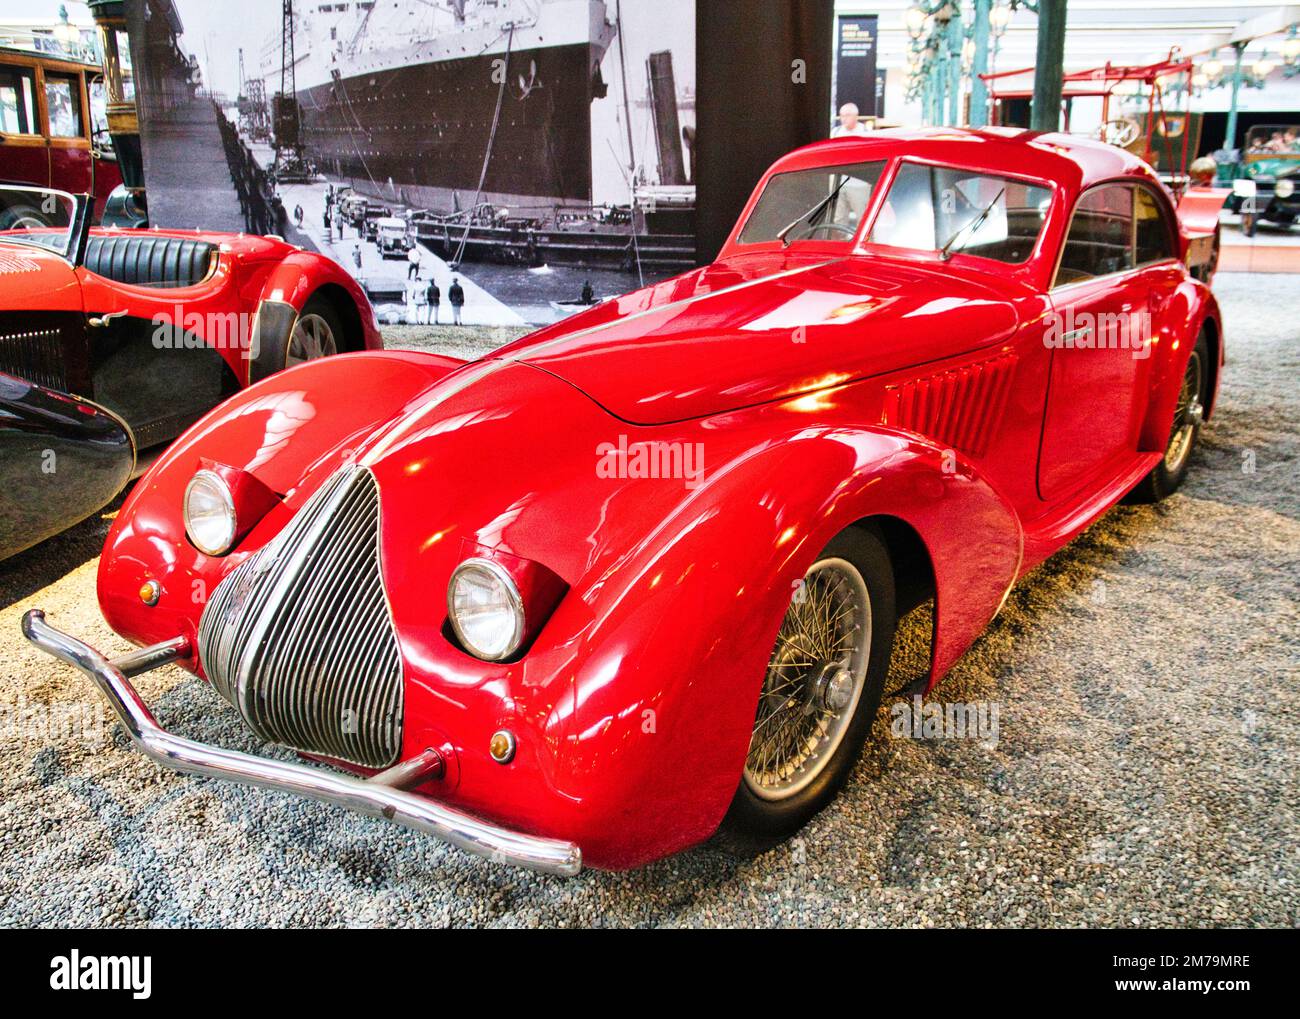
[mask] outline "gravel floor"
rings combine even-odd
[[[116,652],[126,648],[100,621],[93,597],[95,559],[108,523],[96,518],[0,567],[0,925],[798,925],[1103,925],[1297,925],[1300,921],[1296,766],[1300,628],[1297,624],[1300,484],[1295,436],[1300,368],[1300,293],[1295,276],[1222,276],[1217,284],[1232,346],[1220,406],[1183,492],[1158,508],[1120,507],[1017,587],[1000,617],[936,693],[940,700],[999,704],[999,741],[891,739],[888,703],[877,722],[877,737],[845,793],[796,840],[755,860],[736,864],[707,846],[626,875],[591,872],[568,882],[496,867],[409,833],[318,805],[165,772],[127,749],[120,727],[108,725],[83,680],[26,646],[16,629],[22,611],[41,605],[55,623]],[[142,676],[140,686],[165,723],[196,737],[252,749],[233,714],[200,682],[175,669]],[[483,331],[406,327],[390,331],[391,344],[470,352],[508,337]],[[904,626],[893,685],[900,690],[919,670],[929,621],[918,611]]]

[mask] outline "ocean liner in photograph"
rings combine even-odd
[[[410,205],[446,209],[479,192],[479,200],[506,206],[592,202],[591,101],[606,93],[599,66],[616,30],[600,0],[457,0],[442,6],[416,0],[354,0],[350,2],[297,3],[294,31],[295,73],[303,146],[320,171],[334,179],[384,191]]]
[[[264,78],[295,94],[295,143],[318,172],[382,202],[411,209],[411,234],[443,259],[530,265],[571,265],[656,273],[681,271],[694,263],[694,189],[683,144],[693,138],[693,125],[680,123],[679,107],[693,112],[693,89],[682,102],[669,49],[644,55],[644,69],[629,62],[621,4],[587,0],[345,0],[291,4],[293,15],[263,47]],[[607,99],[619,109],[608,125],[593,121],[593,100]],[[637,138],[658,160],[652,170],[638,165]],[[595,161],[604,157],[605,186],[595,182]],[[608,53],[613,82],[600,69]],[[681,2],[659,8],[667,17]],[[617,167],[608,165],[618,143]]]

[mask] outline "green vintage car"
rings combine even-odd
[[[1243,155],[1243,175],[1233,182],[1234,192],[1227,202],[1228,208],[1241,214],[1243,234],[1253,237],[1260,219],[1288,227],[1300,216],[1300,125],[1255,125],[1248,130]]]

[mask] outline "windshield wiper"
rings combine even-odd
[[[946,261],[950,256],[950,249],[957,239],[969,229],[978,229],[988,217],[997,203],[1003,197],[1006,189],[1004,185],[993,199],[974,220],[969,221],[955,231],[939,251],[941,258]]]
[[[849,176],[845,175],[832,191],[824,198],[777,233],[778,239],[782,241],[784,247],[788,247],[790,242],[787,238],[788,234],[803,221],[808,220],[815,216],[834,200],[840,191],[849,180]]]

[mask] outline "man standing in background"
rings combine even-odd
[[[454,324],[461,325],[461,320],[462,308],[465,302],[465,295],[457,277],[453,277],[452,283],[448,291],[449,301],[451,305],[452,309]]]
[[[440,291],[436,283],[435,278],[431,276],[426,288],[426,303],[427,307],[426,316],[426,322],[433,324],[439,324]]]
[[[832,131],[830,137],[835,138],[847,136],[864,136],[868,133],[866,125],[860,121],[859,107],[851,101],[841,106],[839,112],[839,122]]]

